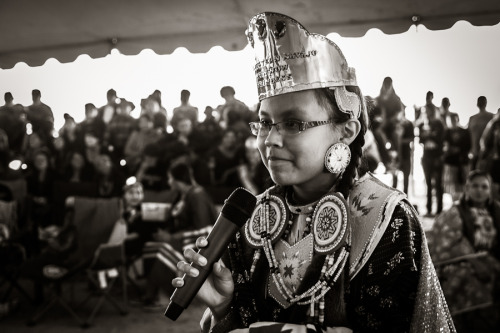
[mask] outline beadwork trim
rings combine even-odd
[[[348,216],[347,204],[344,199],[334,193],[322,198],[316,207],[313,214],[313,225],[314,243],[315,251],[321,253],[333,253],[340,245],[344,244],[348,223]]]
[[[266,231],[270,236],[273,243],[280,239],[284,231],[289,219],[289,214],[282,199],[279,197],[274,195],[270,195],[267,191],[258,204],[248,222],[245,226],[245,237],[252,248],[263,248],[262,226],[261,221],[265,220],[266,209],[268,209],[269,218],[274,220],[275,224],[270,224]],[[265,204],[269,201],[269,205]],[[267,222],[270,222],[268,218]]]

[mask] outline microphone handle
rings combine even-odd
[[[191,266],[199,270],[199,275],[193,278],[185,273],[183,277],[184,283],[184,287],[176,289],[172,295],[171,300],[185,309],[188,307],[207,278],[212,271],[214,263],[220,259],[227,247],[228,243],[238,230],[238,226],[221,216],[221,220],[214,227],[207,238],[208,245],[197,252],[207,259],[207,264],[204,266],[200,266],[196,263],[191,263]],[[197,292],[188,292],[193,290]]]

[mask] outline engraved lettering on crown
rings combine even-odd
[[[266,27],[267,27],[266,23],[264,19],[259,19],[256,21],[256,25],[258,30],[258,36],[261,41],[263,41],[267,36],[267,31]]]
[[[286,31],[286,25],[284,21],[277,21],[275,24],[275,28],[273,31],[273,33],[276,39],[278,39],[284,36]]]

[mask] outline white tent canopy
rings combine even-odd
[[[258,12],[273,11],[286,14],[296,19],[313,32],[325,34],[336,32],[343,36],[362,36],[371,28],[377,28],[388,34],[405,32],[413,24],[422,24],[433,30],[447,29],[460,20],[465,20],[474,25],[493,25],[500,22],[500,1],[496,0],[275,0],[191,0],[184,1],[156,0],[1,0],[0,5],[0,68],[9,69],[19,62],[24,62],[31,66],[43,65],[48,58],[55,58],[61,62],[73,62],[80,54],[87,54],[94,58],[106,56],[114,46],[123,54],[134,55],[148,47],[159,54],[169,54],[179,47],[184,47],[193,52],[205,52],[217,44],[228,50],[241,50],[247,43],[244,33],[249,19]]]

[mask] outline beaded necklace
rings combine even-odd
[[[302,238],[314,236],[315,252],[326,254],[318,281],[307,290],[299,294],[295,294],[285,283],[279,262],[276,258],[273,243],[275,236],[269,231],[276,230],[276,225],[270,226],[271,200],[283,200],[279,197],[271,196],[267,190],[261,201],[260,216],[256,221],[260,235],[260,246],[255,250],[250,271],[250,279],[254,273],[256,264],[260,258],[262,249],[268,262],[271,278],[281,297],[289,304],[310,305],[309,315],[314,322],[324,323],[324,297],[338,279],[343,271],[349,255],[350,237],[350,229],[347,225],[348,221],[346,205],[342,197],[338,194],[330,194],[325,196],[317,202],[307,206],[297,207],[290,205],[285,195],[286,207],[291,214],[311,214],[306,219],[306,225],[302,234]],[[293,223],[292,216],[280,238],[288,239]],[[273,221],[275,225],[279,221]]]

